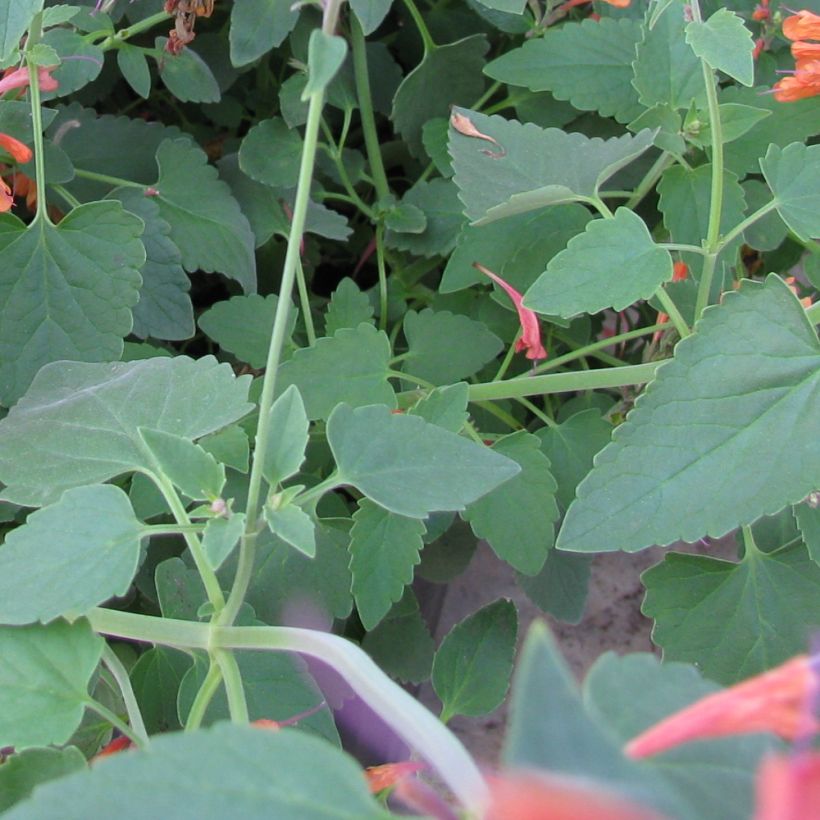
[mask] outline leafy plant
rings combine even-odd
[[[0,810],[14,818],[101,814],[198,816],[389,817],[386,787],[412,811],[445,818],[454,812],[409,765],[364,777],[341,746],[335,720],[354,696],[433,769],[468,816],[512,817],[560,796],[603,817],[748,817],[753,810],[754,774],[770,741],[732,736],[641,763],[630,739],[682,706],[753,675],[764,698],[797,679],[787,712],[796,721],[814,674],[804,661],[764,675],[803,649],[820,621],[820,455],[818,431],[820,167],[819,7],[786,17],[777,4],[617,0],[582,2],[447,1],[423,12],[414,4],[331,0],[298,8],[272,0],[60,3],[14,0],[0,20],[0,255],[0,521],[0,749]],[[542,626],[529,633],[519,663],[503,765],[552,772],[489,781],[445,723],[494,710],[506,697],[517,641],[516,607],[499,599],[463,620],[436,648],[414,577],[452,581],[484,538],[542,610],[576,623],[583,613],[590,555],[722,538],[738,532],[738,561],[672,552],[644,574],[645,608],[666,663],[645,655],[600,658],[580,692]],[[443,705],[438,719],[398,684],[430,679]],[[796,74],[777,81],[788,39]],[[785,763],[763,764],[761,778],[795,774]],[[86,761],[129,744],[139,749],[87,767]],[[755,728],[799,740],[799,733],[762,720]]]

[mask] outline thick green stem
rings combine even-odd
[[[351,44],[355,82],[364,142],[377,196],[381,200],[387,197],[390,192],[383,161],[375,120],[367,63],[364,34],[356,16],[352,14],[350,18]]]
[[[241,673],[233,652],[229,649],[218,649],[214,651],[213,656],[218,665],[225,686],[229,710],[232,722],[244,725],[249,722],[248,710]]]
[[[37,201],[35,221],[42,220],[48,221],[46,196],[45,191],[45,171],[43,133],[40,90],[38,71],[38,67],[27,55],[27,65],[29,76],[30,99],[34,150]],[[26,44],[26,53],[42,39],[42,27],[43,11],[34,16],[30,27]]]
[[[212,656],[208,672],[194,699],[185,722],[185,731],[194,731],[200,727],[208,707],[218,689],[222,679],[221,669]]]
[[[671,297],[662,285],[655,293],[663,308],[674,324],[677,330],[679,335],[682,339],[691,334],[691,330]]]
[[[121,661],[111,647],[106,643],[103,648],[102,660],[111,673],[120,690],[127,713],[132,731],[141,741],[141,746],[149,743],[149,738],[138,703],[135,696],[128,673]]]
[[[314,503],[320,499],[322,495],[338,487],[343,483],[340,479],[340,472],[334,471],[331,475],[319,483],[309,488],[295,498],[294,502],[302,506]]]

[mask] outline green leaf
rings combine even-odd
[[[301,100],[306,101],[314,94],[325,89],[340,69],[347,54],[347,41],[342,37],[326,33],[320,28],[315,28],[311,33],[308,46],[308,76],[307,83],[302,93]]]
[[[178,556],[162,561],[155,569],[155,583],[158,601],[162,615],[166,618],[195,621],[199,620],[198,613],[200,606],[206,601],[207,597],[203,582],[197,570],[189,566]]]
[[[64,28],[54,28],[44,33],[41,42],[51,47],[59,54],[61,62],[51,75],[58,83],[59,87],[53,91],[41,91],[41,99],[45,101],[65,96],[84,87],[98,77],[103,67],[104,55],[99,46],[89,42],[77,32]]]
[[[0,669],[0,744],[21,750],[28,747],[65,744],[79,725],[89,699],[88,684],[100,660],[104,643],[102,638],[94,633],[86,621],[78,621],[72,624],[57,621],[48,625],[0,627],[0,655],[3,659]]]
[[[365,35],[373,33],[381,24],[389,11],[392,4],[392,0],[350,0],[350,5],[360,24]]]
[[[719,106],[722,134],[724,145],[738,139],[754,128],[759,122],[771,116],[772,112],[768,109],[733,103],[724,103]],[[698,135],[698,142],[704,147],[709,146],[711,142],[711,127],[707,119]]]
[[[532,124],[524,124],[461,109],[456,112],[467,117],[480,132],[496,141],[490,151],[485,140],[463,135],[451,127],[450,150],[455,171],[454,179],[466,208],[467,217],[479,224],[503,217],[573,200],[587,200],[597,195],[599,187],[619,170],[641,155],[652,145],[653,133],[646,130],[635,136],[626,135],[604,141],[599,138],[590,139],[579,133],[568,134],[557,129],[542,129]]]
[[[354,525],[351,531],[350,552],[350,569],[352,577],[352,591],[360,618],[365,629],[369,631],[375,627],[401,597],[405,586],[413,581],[414,566],[420,562],[419,553],[423,545],[422,536],[426,529],[422,521],[389,512],[368,499],[360,499],[358,509],[353,516]]]
[[[642,580],[647,591],[641,611],[654,619],[653,641],[664,649],[664,660],[683,660],[696,663],[706,677],[727,685],[767,670],[804,650],[820,618],[820,568],[813,562],[802,543],[769,553],[749,549],[739,564],[703,556],[668,553],[662,562],[643,573]]]
[[[198,322],[200,329],[224,349],[257,370],[265,367],[279,297],[275,294],[270,294],[264,297],[258,294],[237,296],[218,302],[199,317]],[[296,320],[295,312],[291,311],[286,332],[286,339],[292,335]]]
[[[820,235],[820,145],[806,146],[799,143],[793,143],[782,149],[772,144],[760,163],[764,176],[776,199],[778,212],[783,220],[799,238],[806,242]]]
[[[19,47],[21,39],[28,29],[35,14],[43,9],[43,0],[17,0],[8,5],[0,20],[0,62],[5,63],[6,59]]]
[[[449,126],[447,118],[437,117],[425,123],[422,130],[422,140],[425,152],[433,162],[440,175],[444,178],[452,178],[453,171],[447,147]]]
[[[637,45],[637,56],[633,65],[634,73],[633,85],[637,89],[640,101],[647,109],[659,103],[669,104],[673,109],[688,109],[693,101],[701,108],[706,106],[706,95],[702,63],[685,39],[686,21],[684,0],[673,0],[668,10],[660,18],[652,29],[645,31],[644,40]]]
[[[254,237],[247,219],[241,212],[226,183],[219,180],[216,169],[207,164],[207,155],[187,139],[164,140],[157,149],[156,158],[159,174],[155,187],[159,192],[155,199],[160,208],[160,215],[171,225],[171,238],[181,251],[183,266],[189,271],[221,272],[239,282],[245,292],[254,291],[256,284],[256,271],[254,253]]]
[[[186,47],[178,54],[172,57],[165,57],[158,62],[159,75],[169,92],[181,102],[196,103],[215,103],[220,101],[221,97],[219,85],[207,63],[191,47]],[[167,37],[155,37],[155,48],[158,53],[164,53],[167,42]]]
[[[435,656],[432,673],[432,684],[443,705],[440,719],[446,723],[456,714],[475,716],[482,715],[492,711],[503,702],[508,689],[515,651],[517,628],[517,613],[515,605],[507,599],[501,599],[484,607],[454,626],[443,640]]]
[[[194,440],[238,420],[253,407],[246,402],[250,376],[236,378],[228,364],[219,364],[210,356],[195,361],[184,357],[166,358],[158,357],[130,363],[90,364],[61,362],[46,366],[38,373],[28,392],[0,423],[0,480],[8,485],[3,491],[3,498],[28,506],[40,506],[57,500],[64,489],[89,483],[101,482],[136,469],[153,470],[152,460],[145,454],[138,427],[145,426]]]
[[[276,817],[280,820],[325,820],[332,818],[371,820],[387,817],[370,795],[364,778],[356,762],[326,742],[289,729],[273,732],[224,723],[195,733],[175,733],[153,739],[150,749],[139,753],[113,756],[89,770],[48,784],[36,791],[32,799],[19,805],[8,817],[18,820],[37,820],[64,815],[68,805],[76,816],[91,817],[116,816],[121,820],[165,816],[170,805],[177,820],[217,820],[229,812],[248,820]]]
[[[477,34],[427,51],[419,65],[404,78],[394,97],[391,118],[395,128],[414,156],[423,157],[422,131],[424,123],[436,117],[447,117],[452,104],[465,105],[472,104],[481,94],[484,88],[484,79],[482,72],[484,65],[484,56],[490,46],[484,34]]]
[[[219,497],[225,482],[225,468],[215,458],[201,447],[186,438],[148,427],[139,427],[138,431],[161,473],[168,477],[185,495],[194,500],[213,500]]]
[[[247,473],[249,465],[249,445],[247,433],[238,425],[233,425],[199,440],[200,446],[212,455],[220,462],[242,473]]]
[[[518,475],[468,506],[462,517],[469,522],[476,537],[486,540],[498,556],[520,572],[531,576],[539,572],[554,541],[554,525],[559,516],[555,495],[557,485],[550,472],[550,462],[539,448],[539,438],[522,431],[500,439],[493,448],[494,452],[504,455],[516,462],[522,468]]]
[[[262,472],[265,478],[272,487],[297,473],[303,462],[309,438],[308,433],[309,422],[302,399],[297,388],[291,385],[278,397],[271,407],[269,416],[271,436],[264,453],[256,453],[256,457],[263,458]]]
[[[202,538],[202,549],[211,567],[215,570],[219,568],[239,541],[245,526],[245,513],[232,514],[229,518],[215,518],[208,520]]]
[[[609,307],[622,310],[640,299],[649,299],[660,285],[672,279],[672,258],[668,251],[655,244],[643,220],[631,210],[621,206],[612,218],[592,220],[584,232],[571,239],[566,249],[551,260],[546,270],[525,294],[525,306],[540,313],[570,317],[585,313],[595,313]]]
[[[281,0],[244,0],[231,6],[230,35],[230,58],[233,66],[242,66],[254,61],[272,49],[281,45],[298,21],[299,9]]]
[[[403,682],[419,683],[429,678],[436,646],[420,613],[418,603],[411,588],[407,587],[402,598],[379,624],[363,638],[362,647],[387,674]]]
[[[60,64],[60,56],[54,48],[42,42],[40,42],[26,48],[26,61],[29,65],[33,64],[37,66],[55,66]]]
[[[69,21],[77,15],[83,10],[81,6],[73,5],[59,4],[43,10],[43,14],[42,23],[44,28],[49,28]],[[42,2],[38,4],[42,7]]]
[[[407,357],[401,366],[403,371],[437,385],[451,384],[474,374],[497,356],[503,347],[503,342],[482,323],[461,314],[426,309],[421,312],[409,311],[405,314],[403,327],[409,348]]]
[[[374,309],[369,297],[359,289],[354,280],[349,277],[344,277],[333,292],[325,314],[325,336],[332,336],[341,328],[355,328],[361,323],[370,323],[374,314]]]
[[[177,696],[182,679],[191,665],[191,658],[183,652],[159,646],[148,650],[141,655],[132,669],[130,675],[134,692],[148,732],[152,735],[157,733],[175,731],[182,728],[177,716]]]
[[[58,502],[31,514],[25,524],[8,533],[0,550],[0,623],[17,625],[39,621],[46,623],[62,615],[80,616],[112,597],[126,594],[137,569],[144,526],[136,518],[127,495],[120,488],[110,485],[91,485],[67,490]]]
[[[389,230],[398,233],[405,233],[418,234],[423,232],[427,225],[427,219],[423,211],[418,207],[408,202],[404,202],[389,210],[384,219],[385,225]]]
[[[253,126],[242,141],[239,152],[239,160],[240,170],[254,180],[269,186],[289,188],[297,184],[302,150],[302,139],[297,130],[289,128],[281,118],[270,118],[262,121]]]
[[[815,563],[820,564],[820,509],[815,501],[811,503],[812,495],[802,504],[793,507],[794,515],[810,557]]]
[[[776,211],[772,211],[751,225],[743,233],[743,242],[758,251],[772,251],[778,248],[787,237],[789,230]],[[748,179],[742,184],[748,214],[754,213],[772,200],[770,189],[764,182],[756,179]]]
[[[707,63],[711,68],[719,70],[746,86],[752,86],[754,81],[754,68],[753,57],[754,43],[751,33],[737,14],[726,8],[720,8],[704,22],[692,21],[686,27],[685,41],[692,47],[695,54]]]
[[[459,237],[458,244],[448,260],[439,287],[440,293],[451,293],[478,283],[487,283],[487,278],[472,265],[477,261],[500,275],[520,292],[524,292],[534,282],[542,268],[558,253],[565,248],[570,239],[582,231],[590,219],[590,211],[578,204],[569,204],[541,210],[518,214],[491,223],[465,227]]]
[[[394,230],[388,230],[385,235],[385,242],[390,247],[407,251],[419,256],[429,257],[448,254],[455,245],[458,234],[465,222],[457,189],[449,179],[435,179],[430,181],[420,181],[404,194],[401,205],[417,207],[424,215],[426,223],[422,231],[415,233],[399,233]]]
[[[467,524],[456,518],[442,535],[424,546],[421,556],[421,561],[416,570],[416,576],[435,583],[447,583],[462,573],[468,566],[476,550],[477,542]],[[433,519],[429,517],[426,521],[429,528]]]
[[[95,361],[118,360],[123,348],[122,339],[132,328],[131,308],[136,304],[141,280],[138,270],[145,260],[145,251],[139,239],[143,226],[138,218],[124,211],[119,203],[89,203],[74,209],[56,226],[42,218],[28,227],[11,214],[0,217],[0,250],[3,260],[0,283],[0,403],[8,406],[23,394],[37,371],[46,363],[61,359]]]
[[[43,748],[34,748],[15,753],[6,759],[0,769],[0,813],[7,810],[30,795],[36,787],[46,782],[60,778],[86,768],[86,760],[80,751],[73,745],[63,749]]]
[[[272,533],[310,558],[316,555],[315,523],[313,518],[296,504],[288,504],[277,509],[270,505],[266,505],[263,513],[266,522]]]
[[[392,414],[386,406],[368,406],[355,409],[345,403],[336,407],[327,422],[327,437],[340,473],[339,483],[352,485],[382,507],[400,515],[424,519],[429,512],[440,510],[460,510],[520,472],[520,467],[508,458],[414,416]]]
[[[654,145],[659,148],[675,155],[682,155],[686,150],[686,142],[681,134],[683,122],[680,113],[669,105],[664,103],[659,103],[645,110],[642,114],[628,124],[629,130],[636,133],[646,128],[655,130]]]
[[[489,9],[517,15],[522,15],[526,4],[526,0],[480,0],[482,5]]]
[[[725,294],[723,303],[705,312],[693,335],[677,344],[673,360],[663,365],[625,422],[615,431],[612,442],[597,456],[594,469],[578,487],[578,497],[570,507],[557,541],[558,548],[578,551],[638,550],[655,544],[666,545],[679,540],[694,541],[705,535],[717,537],[799,501],[820,484],[820,449],[813,415],[808,411],[820,377],[820,343],[799,301],[779,278],[771,274],[764,283],[745,281],[739,292]]]
[[[125,80],[134,92],[145,99],[149,97],[151,90],[151,76],[147,59],[143,51],[124,42],[117,51],[117,67]]]
[[[569,100],[575,108],[584,111],[596,111],[604,117],[614,116],[619,122],[625,123],[635,118],[641,111],[636,92],[631,84],[636,46],[641,39],[641,25],[636,21],[604,18],[596,22],[589,20],[548,29],[543,37],[531,40],[519,48],[510,50],[487,65],[485,73],[494,79],[515,86],[523,86],[535,92],[550,91],[557,100]]]
[[[536,576],[517,575],[516,580],[529,599],[543,611],[562,621],[573,625],[579,623],[583,616],[589,587],[591,556],[568,553],[553,549],[548,551],[546,561]]]
[[[170,225],[160,217],[158,205],[136,188],[120,188],[109,194],[108,198],[117,199],[126,210],[140,217],[145,225],[141,240],[145,248],[146,260],[140,271],[143,280],[139,295],[139,301],[133,308],[133,324],[132,333],[140,338],[179,340],[190,338],[194,333],[193,308],[189,294],[190,282],[181,264],[181,253],[170,237]]]
[[[455,433],[460,432],[468,418],[467,409],[469,394],[468,385],[464,382],[457,383],[436,388],[428,393],[408,410],[408,414],[419,416],[428,422]]]
[[[292,358],[281,366],[279,373],[279,390],[294,385],[299,388],[309,419],[327,419],[338,403],[345,402],[353,406],[383,404],[392,409],[397,406],[394,392],[387,379],[391,354],[390,343],[385,333],[377,330],[371,325],[362,323],[355,329],[341,328],[331,338],[319,338],[312,347],[297,350]]]

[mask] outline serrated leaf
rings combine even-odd
[[[53,67],[59,65],[60,61],[60,56],[54,48],[42,42],[26,48],[26,61],[29,65],[33,64],[37,66],[46,66]]]
[[[389,11],[392,4],[392,0],[350,0],[350,5],[362,28],[364,35],[368,35],[374,32],[381,24]]]
[[[465,222],[457,190],[450,180],[443,179],[436,179],[429,181],[419,181],[403,196],[402,205],[409,205],[419,209],[425,217],[425,226],[419,233],[400,233],[394,230],[388,230],[385,235],[385,241],[388,246],[422,256],[429,257],[448,254],[455,245],[458,234]]]
[[[58,84],[58,89],[51,91],[41,91],[41,99],[45,101],[65,96],[84,87],[98,77],[103,67],[104,53],[98,45],[89,42],[77,32],[66,28],[54,28],[45,32],[41,41],[55,50],[60,55],[60,63],[51,75]]]
[[[245,525],[245,513],[236,513],[227,518],[215,518],[208,520],[202,536],[202,549],[211,567],[215,570],[219,569],[238,542],[243,532]]]
[[[254,61],[272,49],[281,45],[298,21],[299,9],[281,0],[244,0],[231,6],[230,35],[230,56],[233,66],[242,66]]]
[[[389,512],[368,499],[360,499],[357,512],[353,516],[350,546],[350,569],[352,577],[352,591],[361,622],[367,631],[373,630],[391,608],[402,596],[403,590],[413,579],[414,566],[420,562],[419,553],[423,545],[422,536],[426,529],[422,521]]]
[[[138,302],[133,309],[133,334],[141,338],[151,337],[156,339],[177,340],[190,338],[194,333],[193,308],[189,294],[190,280],[182,267],[180,251],[170,238],[170,225],[160,217],[158,205],[135,188],[120,188],[111,193],[108,197],[120,201],[126,210],[139,216],[145,226],[141,238],[146,254],[146,260],[140,271],[142,279]]]
[[[0,550],[0,623],[12,625],[28,624],[38,621],[46,623],[62,615],[74,617],[84,614],[112,597],[126,594],[137,570],[144,527],[136,518],[127,495],[120,488],[110,485],[88,485],[66,491],[58,502],[31,514],[25,524],[8,533]]]
[[[516,579],[518,584],[533,604],[543,611],[562,621],[573,625],[579,623],[583,617],[589,587],[591,556],[568,553],[552,549],[547,552],[546,560],[540,571],[534,576],[517,574]]]
[[[370,323],[374,314],[374,309],[369,297],[359,289],[354,280],[349,277],[344,277],[333,292],[325,314],[325,336],[332,336],[341,328],[355,328],[361,323]]]
[[[498,116],[488,116],[463,109],[453,110],[468,118],[480,132],[497,142],[488,155],[487,141],[463,135],[451,127],[450,150],[455,171],[454,181],[458,187],[468,218],[479,224],[503,217],[551,205],[594,197],[604,182],[652,146],[653,133],[648,131],[609,139],[589,138],[577,133],[568,134],[558,129],[542,129],[534,125],[505,120]]]
[[[314,346],[297,350],[292,358],[281,366],[279,373],[280,391],[293,384],[299,388],[309,419],[327,419],[338,403],[345,402],[353,406],[380,404],[393,408],[397,406],[395,394],[387,379],[391,352],[389,340],[384,332],[378,331],[371,325],[362,323],[356,329],[340,328],[333,337],[318,339]]]
[[[136,304],[141,280],[138,270],[145,260],[145,251],[139,239],[143,226],[138,218],[126,212],[119,203],[89,203],[74,209],[56,226],[42,218],[27,227],[16,217],[5,215],[0,220],[0,249],[3,259],[0,283],[0,403],[8,406],[23,394],[40,367],[56,360],[106,361],[118,359],[123,349],[122,338],[130,332],[132,325],[131,308]]]
[[[169,478],[185,495],[194,500],[213,500],[219,497],[225,482],[225,469],[210,453],[188,439],[171,433],[146,427],[139,427],[138,432],[160,472]]]
[[[239,168],[252,179],[269,186],[289,188],[295,186],[298,180],[300,162],[302,150],[302,140],[297,130],[289,128],[281,118],[265,119],[253,126],[242,141],[239,152]]]
[[[558,487],[550,472],[550,461],[539,448],[539,439],[525,432],[519,432],[498,440],[492,450],[504,455],[516,462],[522,471],[515,477],[468,506],[462,517],[469,522],[476,537],[485,539],[499,557],[520,572],[532,576],[539,572],[554,541],[554,525],[560,514],[554,497]]]
[[[655,643],[664,649],[664,660],[683,660],[696,663],[706,677],[727,685],[767,670],[803,651],[820,618],[820,568],[813,562],[802,543],[770,553],[749,549],[739,564],[703,556],[669,553],[661,563],[646,571],[641,577],[647,591],[641,612],[655,620],[652,636]]]
[[[421,137],[423,125],[430,119],[448,116],[450,106],[472,104],[482,93],[484,86],[482,71],[484,64],[484,56],[490,46],[484,34],[477,34],[427,51],[419,65],[404,78],[395,94],[391,118],[395,128],[414,156],[422,156],[423,146]]]
[[[705,21],[691,21],[686,27],[685,39],[697,56],[708,63],[711,68],[719,70],[746,86],[752,86],[754,81],[754,69],[753,56],[754,44],[751,33],[737,14],[726,8],[720,8]]]
[[[668,104],[674,109],[688,109],[693,101],[700,107],[706,107],[706,95],[702,63],[685,39],[686,23],[684,0],[674,0],[651,30],[645,30],[644,38],[637,46],[636,59],[633,64],[634,78],[632,82],[639,95],[640,102],[648,108],[660,103]]]
[[[223,349],[249,364],[257,370],[265,367],[278,301],[277,294],[270,294],[263,298],[260,294],[239,295],[219,302],[199,316],[198,322],[200,329]],[[285,337],[289,338],[295,326],[296,312],[291,310]]]
[[[384,220],[385,226],[391,231],[397,233],[405,233],[418,234],[423,232],[427,226],[427,220],[424,212],[418,207],[408,202],[404,202],[397,205],[386,213]]]
[[[596,111],[603,116],[614,116],[619,122],[627,123],[641,112],[636,90],[631,85],[636,46],[643,35],[638,21],[603,18],[597,21],[587,20],[548,29],[543,37],[529,41],[519,48],[510,50],[487,65],[485,73],[494,79],[516,86],[523,86],[535,92],[550,91],[557,100],[570,100],[575,108],[584,111]]]
[[[263,459],[262,473],[265,478],[272,487],[296,473],[303,463],[308,442],[308,431],[309,423],[304,404],[298,390],[292,384],[276,399],[270,410],[270,438],[264,453],[256,452],[256,457]]]
[[[44,28],[56,26],[69,21],[77,15],[83,10],[81,6],[62,4],[49,7],[43,10],[43,14],[42,23]]]
[[[67,805],[80,817],[117,815],[122,820],[162,816],[171,805],[178,820],[217,820],[228,808],[247,820],[257,820],[274,815],[282,820],[324,820],[331,817],[363,820],[387,817],[371,797],[361,771],[352,759],[326,742],[292,729],[273,732],[224,723],[195,733],[175,733],[156,738],[147,752],[113,756],[91,769],[38,788],[32,799],[19,805],[9,815],[17,820],[37,820],[64,814]]]
[[[426,421],[455,433],[460,432],[468,418],[467,409],[469,397],[469,386],[464,382],[457,383],[436,388],[425,395],[407,412],[411,415],[418,415]]]
[[[263,515],[268,526],[272,533],[304,554],[309,557],[314,557],[316,553],[315,523],[312,517],[295,504],[289,504],[278,509],[266,504]]]
[[[403,326],[409,349],[402,365],[402,371],[438,385],[452,384],[474,374],[486,364],[494,359],[503,348],[503,342],[482,323],[461,314],[426,309],[421,312],[409,311],[405,314]]]
[[[26,32],[35,14],[43,8],[43,0],[15,0],[17,1],[8,5],[5,12],[0,19],[0,62],[4,62],[20,46],[20,40]]]
[[[314,94],[325,89],[340,69],[347,54],[347,41],[342,37],[327,33],[320,28],[315,28],[311,33],[308,46],[308,77],[306,85],[302,93],[302,100],[306,101]]]
[[[552,259],[544,272],[525,294],[525,306],[541,313],[570,317],[585,313],[595,313],[608,307],[622,310],[640,299],[649,299],[660,285],[672,279],[672,258],[667,250],[656,245],[643,220],[631,210],[621,206],[611,218],[590,221],[584,232],[570,240],[567,248]],[[617,260],[617,269],[613,269],[613,260]]]
[[[446,723],[456,714],[475,716],[488,713],[502,703],[507,692],[514,658],[517,632],[517,613],[515,605],[509,600],[501,599],[484,607],[454,626],[444,639],[435,656],[432,673],[433,688],[443,703],[440,719]]]
[[[782,149],[772,144],[760,164],[765,178],[775,196],[777,210],[784,222],[805,242],[820,236],[820,146],[808,146],[798,143],[793,143]]]
[[[3,659],[0,669],[0,744],[21,750],[27,747],[66,743],[79,725],[89,698],[87,690],[90,679],[98,665],[104,645],[103,639],[93,632],[86,621],[78,621],[72,624],[57,621],[48,625],[0,627],[0,655]]]
[[[451,293],[488,279],[472,265],[476,261],[499,274],[519,291],[524,292],[536,279],[539,271],[558,253],[565,248],[570,239],[582,231],[590,219],[590,212],[579,204],[566,204],[553,207],[549,209],[513,215],[504,219],[477,226],[467,226],[460,234],[458,244],[448,259],[439,288],[440,293]]]
[[[156,52],[166,55],[159,62],[159,75],[168,91],[181,102],[196,103],[218,103],[221,98],[219,84],[207,63],[190,47],[186,47],[178,54],[168,57],[165,48],[168,41],[166,37],[156,37],[155,42]]]
[[[181,251],[183,266],[189,271],[220,272],[239,282],[245,292],[253,292],[256,286],[256,270],[254,252],[254,237],[247,219],[242,213],[227,184],[219,180],[216,169],[207,164],[207,155],[187,139],[164,140],[157,149],[156,160],[159,171],[158,179],[154,186],[160,193],[153,199],[159,205],[161,217],[171,225],[171,238]]]
[[[147,59],[143,51],[124,43],[117,51],[117,66],[123,77],[134,92],[145,99],[149,97],[151,89],[151,76]]]
[[[625,422],[615,431],[612,442],[596,457],[594,469],[578,487],[578,497],[570,506],[557,542],[558,548],[573,551],[639,550],[652,544],[666,545],[678,540],[694,541],[705,535],[717,537],[802,499],[820,483],[820,443],[814,433],[815,419],[809,409],[820,379],[820,343],[800,303],[780,278],[770,275],[764,283],[745,281],[739,292],[725,294],[723,303],[706,311],[692,335],[678,344],[673,359],[662,367]]]
[[[44,748],[33,748],[18,752],[8,757],[0,768],[0,812],[4,812],[30,795],[35,788],[44,783],[70,774],[86,768],[87,764],[83,755],[76,747],[70,746],[64,749]]]
[[[57,500],[64,489],[105,480],[136,469],[152,470],[151,462],[144,453],[137,427],[150,427],[193,440],[217,430],[244,416],[253,407],[246,402],[250,376],[236,378],[229,367],[208,356],[195,361],[184,357],[167,358],[159,357],[135,362],[103,364],[55,363],[40,370],[28,392],[0,422],[0,481],[6,484],[2,497],[29,506],[39,506]]]
[[[414,416],[392,413],[383,405],[354,408],[342,403],[332,413],[327,424],[327,437],[340,474],[339,482],[353,486],[379,505],[398,514],[420,519],[437,510],[463,510],[465,506],[519,473],[521,468],[510,459]]]

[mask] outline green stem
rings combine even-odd
[[[600,361],[615,367],[623,367],[625,362],[599,348],[593,351],[590,351],[586,354],[598,359]],[[571,346],[578,343],[563,333],[553,329],[553,334],[555,338]],[[610,338],[610,344],[613,342]]]
[[[208,672],[195,697],[188,714],[185,724],[185,731],[194,731],[200,727],[208,707],[218,689],[222,678],[222,674],[219,666],[212,656]]]
[[[661,247],[669,251],[690,252],[705,256],[706,252],[703,248],[695,245],[676,243],[656,243],[658,247]]]
[[[513,360],[515,353],[515,344],[513,343],[508,346],[505,356],[500,366],[493,379],[493,381],[499,381],[503,379]],[[519,333],[516,338],[521,334]]]
[[[329,144],[328,149],[329,154],[334,163],[341,182],[351,200],[362,213],[372,221],[376,221],[375,211],[363,201],[356,191],[350,179],[342,158],[342,152],[336,144],[330,129],[323,120],[321,124],[322,129]]]
[[[340,472],[334,471],[327,478],[310,488],[299,494],[293,501],[301,506],[312,503],[326,493],[338,487],[343,483],[340,479]]]
[[[379,223],[376,227],[376,253],[379,287],[379,329],[385,331],[387,326],[388,316],[388,294],[387,275],[385,263],[384,242],[384,229],[383,224]]]
[[[197,622],[143,615],[97,607],[91,610],[86,616],[95,631],[107,635],[185,650],[190,649],[208,650],[210,646],[210,630],[207,624]]]
[[[163,11],[154,14],[126,28],[124,28],[106,38],[98,47],[104,51],[114,48],[118,48],[126,40],[168,19],[171,16]]]
[[[218,580],[214,571],[206,559],[199,540],[193,531],[193,526],[183,505],[173,485],[165,475],[158,470],[148,474],[162,494],[177,523],[185,528],[182,533],[203,583],[209,600],[215,611],[220,611],[226,603]]]
[[[304,320],[306,334],[309,346],[314,346],[316,339],[316,334],[312,316],[309,296],[303,266],[299,257],[297,260],[297,275],[296,280],[300,298],[300,302]]]
[[[145,190],[146,186],[140,183],[125,179],[95,172],[84,170],[76,167],[74,170],[75,177],[101,182],[116,187],[130,187]]]
[[[718,249],[719,253],[732,242],[735,238],[739,236],[749,227],[772,211],[776,209],[777,205],[776,200],[772,200],[751,214],[720,238]]]
[[[523,429],[524,425],[516,419],[509,413],[496,406],[489,401],[477,401],[476,404],[490,414],[497,418],[513,430],[519,430]]]
[[[148,744],[149,738],[138,703],[135,696],[128,673],[120,659],[106,642],[103,647],[102,660],[111,673],[119,688],[127,712],[130,725],[134,734],[142,740],[141,746]]]
[[[761,549],[757,546],[751,527],[752,526],[744,525],[741,529],[744,547],[745,549],[745,557],[761,555]]]
[[[36,188],[37,199],[35,221],[44,220],[48,223],[47,206],[45,187],[45,171],[42,117],[38,67],[28,56],[29,51],[42,39],[42,28],[43,12],[39,12],[34,17],[30,26],[26,46],[27,65],[29,76],[30,100],[34,149]]]
[[[354,78],[359,106],[362,129],[368,161],[373,177],[377,198],[382,201],[390,192],[377,133],[368,71],[364,36],[359,22],[355,15],[350,15],[351,44],[354,72]]]
[[[218,665],[225,686],[229,710],[232,722],[244,725],[249,722],[248,710],[242,678],[234,653],[229,649],[218,649],[214,651],[213,656]]]
[[[557,426],[556,422],[537,407],[534,403],[523,397],[520,397],[515,400],[527,409],[547,426],[550,427],[555,427]]]
[[[629,385],[641,384],[651,381],[662,361],[643,364],[576,372],[520,377],[500,382],[481,383],[469,386],[469,400],[473,402],[490,401],[553,393],[622,387]]]
[[[628,209],[634,209],[646,196],[655,186],[665,170],[674,163],[674,157],[664,151],[651,167],[625,204]]]
[[[662,285],[660,286],[655,293],[663,308],[674,324],[681,339],[685,338],[691,334],[691,330],[683,317],[674,301]]]
[[[500,81],[494,81],[482,95],[473,104],[468,107],[472,110],[480,111],[486,102],[501,88],[502,84]]]
[[[142,528],[142,535],[146,537],[168,535],[193,533],[197,534],[203,532],[205,528],[205,524],[192,524],[188,525],[177,525],[167,524],[145,525]]]
[[[395,378],[408,381],[426,389],[431,390],[435,389],[435,385],[432,383],[422,378],[400,371],[388,370],[386,375],[390,378]]]
[[[598,197],[584,197],[582,201],[586,202],[594,207],[603,217],[608,219],[613,217],[613,213],[607,205]]]
[[[145,748],[148,744],[147,737],[143,738],[118,716],[111,710],[91,697],[85,701],[87,707],[96,713],[127,737],[139,748]]]
[[[410,14],[418,30],[423,42],[424,54],[425,57],[437,47],[430,34],[422,15],[413,0],[404,0],[404,3]]]
[[[65,202],[73,209],[78,207],[81,205],[80,201],[61,185],[52,184],[51,186],[52,190],[62,197]]]

